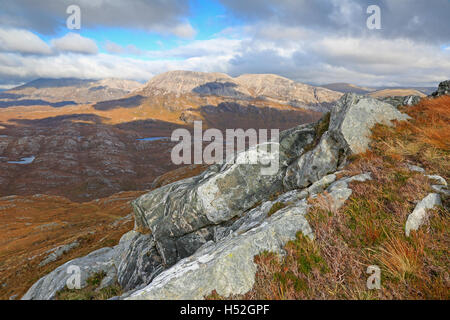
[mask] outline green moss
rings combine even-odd
[[[273,277],[274,281],[279,282],[280,286],[285,289],[287,287],[292,285],[295,291],[298,292],[305,291],[309,288],[305,280],[301,278],[298,278],[293,272],[289,271],[285,273],[281,272],[276,272]]]
[[[285,204],[281,202],[276,202],[276,204],[275,202],[269,211],[268,215],[269,217],[271,216],[278,211],[286,207],[286,204]]]
[[[86,280],[87,286],[81,289],[69,289],[66,287],[60,291],[56,295],[56,299],[59,300],[106,300],[111,298],[122,294],[122,289],[119,284],[115,284],[101,289],[98,289],[102,281],[106,276],[106,272],[103,271],[96,273]]]
[[[97,287],[100,285],[102,280],[106,277],[106,273],[105,271],[101,271],[99,272],[94,274],[94,275],[87,279],[87,281],[86,281],[88,285]]]
[[[315,127],[315,136],[314,141],[310,144],[304,147],[304,152],[310,151],[311,150],[315,148],[318,144],[323,135],[329,128],[331,113],[329,112],[323,116],[317,123]]]
[[[321,255],[320,251],[314,244],[314,242],[307,238],[300,232],[299,232],[295,241],[289,243],[288,245],[296,247],[295,250],[297,259],[298,271],[303,274],[307,275],[315,269],[319,270],[322,273],[326,273],[329,269],[325,261]]]
[[[322,117],[322,118],[317,124],[315,128],[316,134],[319,138],[319,140],[322,136],[329,128],[330,121],[331,117],[331,113],[329,112]]]

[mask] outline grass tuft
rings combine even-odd
[[[118,296],[122,294],[122,289],[119,284],[115,284],[101,289],[99,287],[102,281],[106,276],[106,272],[102,271],[94,274],[86,280],[87,286],[81,289],[69,289],[66,287],[60,291],[56,295],[56,300],[107,300],[113,297]]]

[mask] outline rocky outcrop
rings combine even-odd
[[[139,235],[137,232],[132,242],[132,243],[124,248],[122,255],[117,258],[117,281],[125,291],[137,288],[141,285],[150,283],[153,278],[160,272],[162,271],[162,262],[160,257],[156,250],[155,244],[151,235]]]
[[[64,245],[60,246],[49,251],[46,253],[51,253],[39,264],[39,268],[46,265],[54,261],[55,261],[63,255],[73,249],[79,246],[79,242],[78,241],[74,241],[74,242]]]
[[[202,299],[214,290],[221,296],[227,297],[248,292],[254,284],[257,267],[253,260],[254,256],[264,251],[282,253],[283,246],[290,240],[294,240],[297,232],[302,232],[304,236],[314,239],[313,232],[305,217],[309,206],[305,198],[310,194],[304,190],[294,190],[284,194],[273,201],[269,201],[253,209],[227,229],[217,240],[208,242],[193,255],[182,260],[156,277],[150,285],[125,297],[126,299],[163,300],[183,299],[187,300]],[[329,192],[331,205],[340,208],[352,193],[348,186],[348,182],[355,180],[364,181],[371,178],[366,174],[355,177],[343,179],[329,187]],[[269,217],[270,208],[277,203],[282,203],[286,206]],[[334,178],[330,176],[317,185],[323,186]],[[310,192],[321,189],[309,189]]]
[[[280,252],[281,247],[288,241],[295,239],[296,232],[301,231],[309,237],[313,237],[312,231],[304,217],[307,211],[307,201],[303,200],[286,207],[267,219],[267,213],[271,206],[266,204],[250,212],[246,221],[242,221],[238,229],[224,238],[217,242],[210,241],[203,246],[192,256],[182,260],[172,267],[162,273],[147,287],[132,294],[128,299],[201,299],[215,290],[221,295],[226,296],[233,294],[243,294],[252,288],[257,267],[253,260],[254,256],[264,251]],[[253,223],[249,223],[248,219],[254,219]]]
[[[347,94],[336,103],[331,113],[328,129],[321,138],[317,146],[312,150],[305,153],[291,164],[287,170],[284,180],[284,185],[288,188],[305,187],[318,180],[325,175],[336,171],[347,155],[362,153],[368,148],[370,133],[373,126],[377,123],[391,125],[391,120],[405,120],[409,118],[407,115],[401,113],[391,105],[380,101],[376,99],[364,97],[353,94]]]
[[[301,188],[305,197],[324,188],[323,183],[333,183],[333,177],[328,174],[335,172],[340,165],[344,163],[346,155],[363,152],[368,148],[370,129],[377,123],[390,124],[391,120],[403,120],[409,118],[390,105],[371,98],[348,94],[338,102],[330,117],[329,126],[324,119],[320,125],[304,125],[282,133],[278,149],[280,166],[278,172],[271,176],[263,176],[259,165],[228,163],[220,167],[216,166],[208,170],[198,177],[178,182],[161,188],[143,196],[133,203],[137,229],[150,229],[165,265],[169,266],[183,258],[190,256],[200,248],[228,230],[231,221],[249,215],[247,211],[270,195],[284,191]],[[350,190],[341,182],[342,188],[335,192],[336,199],[345,198]],[[242,157],[256,150],[251,150],[239,155]],[[326,130],[320,138],[320,130]]]
[[[75,268],[79,268],[80,274],[80,282],[81,288],[86,287],[86,280],[95,274],[104,271],[106,275],[99,287],[104,287],[110,285],[118,281],[122,287],[127,288],[131,286],[135,288],[149,283],[152,278],[152,273],[147,271],[154,263],[160,265],[158,259],[158,255],[154,255],[152,251],[153,246],[151,240],[148,235],[143,235],[135,231],[131,231],[123,236],[118,245],[112,248],[103,248],[93,252],[86,256],[72,260],[59,267],[47,275],[36,282],[22,298],[24,300],[49,300],[54,298],[57,292],[65,288],[69,280],[74,273]],[[145,246],[141,245],[145,242]]]
[[[88,262],[96,266],[101,265],[108,274],[116,272],[119,283],[127,289],[132,289],[122,298],[139,299],[200,299],[214,290],[223,295],[244,293],[252,287],[256,270],[252,257],[265,250],[280,252],[283,245],[300,231],[306,236],[313,238],[313,232],[305,218],[308,207],[306,199],[326,190],[331,208],[339,208],[351,194],[349,182],[370,179],[368,174],[336,181],[335,173],[339,167],[345,164],[346,156],[364,151],[368,148],[370,129],[377,123],[390,124],[392,120],[403,120],[408,118],[391,105],[372,98],[347,93],[336,105],[329,117],[325,117],[319,123],[299,126],[281,133],[279,142],[270,142],[268,149],[260,145],[238,154],[234,161],[212,166],[201,175],[164,186],[140,197],[132,203],[135,216],[135,231],[125,235],[117,247],[99,253],[97,258],[87,256],[74,261],[85,266],[89,274]],[[33,286],[26,298],[51,298],[55,291],[64,287],[64,265]],[[278,159],[278,169],[270,174],[264,173],[267,168],[261,164],[244,164],[240,160],[257,154],[268,159]],[[276,203],[282,203],[283,208],[274,213],[272,209]],[[52,279],[58,279],[57,284],[49,285]]]
[[[433,97],[437,97],[445,95],[450,95],[450,80],[446,80],[448,81],[441,82],[439,85],[438,90],[431,95]]]
[[[349,154],[356,154],[361,153],[367,150],[370,139],[370,131],[375,124],[391,125],[393,120],[404,120],[409,119],[409,116],[403,114],[388,104],[384,103],[372,98],[366,98],[353,94],[345,96],[337,102],[331,113],[330,125],[329,129],[330,135],[334,137]]]
[[[430,210],[438,206],[442,205],[441,200],[439,194],[431,193],[417,204],[414,210],[408,217],[405,227],[405,232],[406,236],[410,236],[411,231],[417,231],[425,222],[427,218],[427,210]]]
[[[280,166],[274,175],[263,175],[263,165],[239,164],[239,159],[257,153],[263,153],[259,146],[242,153],[235,159],[221,166],[213,166],[202,174],[196,177],[184,180],[168,185],[142,196],[132,203],[135,212],[136,230],[151,230],[158,249],[166,265],[170,265],[183,258],[192,254],[202,245],[212,239],[215,227],[240,215],[245,211],[264,199],[269,195],[283,191],[282,179],[286,167],[292,159],[299,155],[305,146],[312,142],[314,135],[313,125],[304,125],[290,130],[281,134],[279,145],[274,143],[270,145],[278,150],[266,155],[270,157],[279,157]]]
[[[384,97],[378,99],[382,101],[390,104],[394,106],[394,107],[405,106],[413,106],[419,103],[422,98],[421,96],[415,95],[412,95],[408,96],[404,96]]]
[[[70,261],[59,267],[49,274],[37,281],[22,298],[22,300],[49,300],[53,299],[58,291],[64,289],[71,276],[74,271],[71,267],[80,268],[80,281],[81,287],[86,287],[86,281],[90,276],[103,271],[108,274],[115,273],[114,262],[115,253],[113,248],[103,248],[89,254],[87,256]]]

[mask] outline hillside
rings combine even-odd
[[[96,287],[110,290],[103,298],[128,299],[201,299],[205,298],[288,299],[448,299],[448,254],[449,180],[450,81],[442,83],[436,93],[413,106],[397,107],[373,98],[351,94],[344,95],[329,113],[316,123],[300,125],[283,132],[280,137],[279,150],[270,150],[279,156],[279,166],[274,174],[264,175],[264,165],[236,164],[231,162],[211,166],[199,175],[162,186],[132,201],[135,224],[134,230],[123,235],[118,245],[101,249],[57,268],[32,286],[22,299],[65,299],[93,297]],[[72,264],[83,266],[82,290],[71,290],[66,287],[66,267]],[[366,286],[368,266],[377,266],[381,273],[381,290],[372,290]],[[119,286],[120,292],[110,291]]]
[[[62,79],[38,79],[30,82],[18,87],[0,93],[0,108],[16,106],[51,105],[57,107],[74,104],[80,104],[121,98],[142,86],[143,85],[135,81],[115,79],[89,80],[70,78]]]
[[[60,265],[70,260],[106,246],[116,245],[123,234],[131,230],[134,224],[130,202],[147,191],[128,191],[115,194],[109,197],[83,203],[73,202],[66,198],[62,197],[38,194],[30,196],[12,196],[0,198],[0,299],[5,299],[22,296],[38,277],[43,276]],[[190,166],[168,172],[158,178],[158,185],[162,186],[197,174],[204,170],[205,166]]]
[[[329,84],[323,85],[323,87],[334,91],[345,93],[346,93],[367,94],[376,90],[376,89],[372,88],[362,87],[352,84],[346,83],[331,83],[333,84]]]
[[[222,130],[237,128],[272,129],[284,130],[299,124],[315,122],[341,94],[300,84],[274,75],[247,75],[236,80],[224,74],[175,71],[156,76],[145,85],[132,92],[138,83],[111,79],[95,81],[75,79],[41,79],[4,93],[3,97],[9,106],[1,109],[0,117],[0,196],[17,195],[32,195],[36,192],[67,197],[73,201],[86,201],[109,196],[124,190],[146,190],[157,176],[176,168],[170,161],[170,150],[173,145],[168,139],[176,128],[192,129],[193,121],[202,120],[204,129],[215,128]],[[75,104],[74,100],[103,99],[112,89],[120,98],[92,103]],[[295,104],[302,99],[313,103],[300,108]],[[291,94],[297,102],[286,100]],[[138,140],[157,137],[156,141]],[[39,97],[41,105],[33,105]],[[21,159],[33,159],[29,164]],[[24,108],[24,100],[31,104]],[[256,87],[249,85],[254,80]]]
[[[385,90],[381,90],[369,93],[370,96],[379,98],[382,97],[390,97],[397,96],[401,97],[412,96],[426,97],[426,94],[417,90],[411,89],[383,89]]]
[[[364,87],[352,84],[344,83],[333,83],[329,84],[323,85],[323,87],[335,91],[343,93],[353,93],[365,95],[369,95],[373,97],[389,97],[398,96],[410,96],[414,95],[424,97],[433,93],[437,89],[434,87],[370,87]]]
[[[0,103],[4,108],[0,115],[0,122],[13,122],[17,119],[39,119],[76,114],[88,114],[100,117],[104,123],[116,124],[140,120],[153,119],[182,125],[186,124],[190,125],[195,120],[203,120],[208,123],[211,107],[234,105],[234,112],[226,112],[220,117],[221,123],[217,123],[218,119],[212,121],[221,128],[228,127],[249,110],[259,109],[261,114],[255,122],[279,127],[296,112],[296,121],[306,122],[317,119],[320,113],[328,111],[330,106],[343,94],[322,88],[309,86],[275,75],[245,75],[235,78],[219,73],[206,73],[186,71],[171,71],[156,76],[142,87],[137,83],[120,80],[102,80],[94,82],[76,79],[41,79],[0,94]],[[257,126],[249,123],[248,127]],[[303,115],[307,120],[301,121]]]
[[[269,74],[247,74],[234,78],[222,73],[209,73],[185,71],[170,71],[157,76],[153,78],[138,92],[146,96],[152,96],[162,94],[174,94],[178,96],[189,93],[196,93],[202,95],[212,95],[248,99],[265,98],[274,99],[287,104],[294,101],[306,104],[318,104],[337,100],[342,95],[320,87],[314,87],[293,81],[277,75]]]
[[[281,105],[300,107],[317,111],[323,111],[332,102],[337,100],[342,94],[324,88],[314,87],[296,82],[280,76],[269,74],[264,75],[260,74],[248,74],[233,78],[225,74],[219,73],[208,73],[185,71],[171,71],[157,76],[151,79],[142,89],[135,93],[148,97],[169,96],[174,96],[173,107],[183,108],[183,102],[177,103],[177,99],[186,95],[203,96],[214,96],[245,101],[255,101],[260,100],[264,101],[270,105],[271,102]]]

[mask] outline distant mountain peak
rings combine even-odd
[[[36,100],[41,100],[51,102],[70,101],[74,101],[78,103],[88,103],[121,98],[139,88],[143,85],[136,81],[110,78],[98,80],[90,79],[66,78],[39,78],[5,92],[13,94],[21,97],[21,99]]]
[[[338,99],[343,94],[323,88],[316,87],[297,82],[281,76],[273,74],[244,74],[235,78],[223,73],[212,73],[176,70],[164,73],[156,76],[149,81],[142,89],[135,92],[144,96],[157,96],[173,94],[179,97],[186,94],[192,94],[207,95],[241,99],[265,99],[279,103],[297,106],[305,106],[314,104],[329,103]]]

